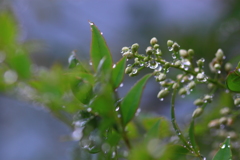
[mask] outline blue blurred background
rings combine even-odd
[[[149,44],[149,40],[153,37],[157,37],[162,50],[165,54],[169,53],[165,42],[169,39],[176,41],[185,49],[194,48],[196,55],[196,60],[205,56],[207,65],[212,59],[218,48],[222,48],[228,60],[235,64],[240,60],[239,54],[240,50],[240,2],[236,0],[170,0],[130,0],[126,1],[116,0],[25,0],[0,0],[0,9],[9,8],[15,15],[19,24],[19,41],[27,46],[31,46],[32,58],[36,64],[48,67],[57,62],[67,66],[67,59],[72,50],[77,50],[78,57],[84,61],[89,61],[89,56],[90,40],[91,36],[88,21],[94,22],[103,33],[105,38],[112,53],[114,62],[118,61],[121,56],[120,51],[123,46],[129,46],[135,43],[140,43],[140,52],[144,53],[145,49]],[[73,147],[76,143],[67,141],[63,141],[61,137],[71,134],[71,130],[53,117],[46,111],[39,106],[34,105],[2,95],[0,98],[0,160],[70,160]],[[142,110],[149,112],[153,112],[160,115],[169,115],[168,103],[157,100],[156,95],[159,90],[158,84],[151,80],[148,84],[144,93],[141,105]],[[179,118],[184,122],[191,114],[194,107],[191,102],[186,104],[187,98],[184,103],[179,103],[178,108],[184,107],[184,109],[177,110]],[[130,79],[126,77],[123,87],[119,90],[121,96],[125,94],[127,90],[140,76]],[[232,59],[235,55],[238,58]]]

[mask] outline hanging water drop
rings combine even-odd
[[[124,86],[124,84],[122,82],[119,86],[120,88]]]
[[[115,68],[116,66],[116,64],[113,64],[112,68]]]
[[[175,59],[176,59],[176,57],[175,53],[172,53],[172,58]]]
[[[119,111],[120,108],[118,106],[115,110],[115,111]]]

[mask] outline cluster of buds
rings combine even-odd
[[[171,40],[167,41],[168,50],[172,53],[172,60],[170,61],[163,59],[163,55],[160,49],[157,38],[153,37],[150,41],[150,46],[147,47],[145,54],[139,54],[138,50],[140,46],[136,43],[129,47],[123,47],[122,52],[123,56],[127,57],[127,59],[132,59],[134,60],[133,64],[128,64],[124,72],[130,76],[134,76],[138,74],[140,70],[144,68],[148,68],[153,70],[153,74],[156,81],[160,84],[161,88],[157,96],[161,100],[169,94],[172,89],[174,90],[177,89],[179,95],[183,97],[191,93],[191,92],[195,87],[198,83],[203,83],[210,82],[207,84],[214,86],[211,79],[205,74],[204,70],[204,66],[205,58],[198,59],[194,65],[193,61],[194,51],[193,49],[181,49],[179,44]],[[212,101],[212,95],[205,95],[202,99],[198,99],[194,101],[194,105],[199,106],[193,113],[192,117],[196,118],[201,115],[206,104]],[[218,49],[213,60],[210,64],[210,68],[216,73],[219,73],[222,64],[225,57],[222,50]],[[181,74],[177,75],[176,79],[168,78],[167,74],[168,74],[170,68],[175,68],[183,72]],[[225,70],[227,71],[231,70],[231,64],[226,62],[225,66]],[[240,99],[235,101],[240,105]]]

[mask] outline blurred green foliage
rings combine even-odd
[[[215,160],[225,157],[231,159],[230,138],[225,139],[228,135],[232,136],[235,142],[233,148],[233,158],[238,159],[240,156],[236,150],[240,148],[239,143],[239,130],[237,126],[232,125],[234,121],[239,122],[239,110],[231,108],[232,114],[227,113],[227,122],[220,124],[219,122],[223,114],[218,111],[227,106],[233,106],[230,94],[223,92],[214,103],[217,107],[213,110],[209,109],[201,118],[191,122],[188,132],[188,127],[184,128],[183,132],[172,130],[170,121],[166,118],[143,113],[136,117],[143,90],[148,80],[154,74],[147,74],[140,79],[129,91],[124,97],[120,98],[116,89],[121,86],[125,72],[126,62],[129,57],[124,57],[115,64],[112,61],[111,54],[101,33],[91,21],[90,26],[92,34],[92,41],[90,51],[92,66],[78,60],[74,51],[69,58],[69,68],[65,68],[58,64],[53,65],[51,68],[45,68],[32,63],[27,50],[17,40],[17,24],[13,16],[9,13],[0,13],[0,76],[0,91],[7,93],[15,89],[14,93],[27,100],[40,103],[47,107],[51,112],[55,116],[72,128],[73,132],[70,136],[70,140],[79,141],[79,145],[75,150],[73,159],[106,159],[157,160],[155,159],[168,160],[204,159],[209,156]],[[189,147],[184,145],[182,137],[187,137]],[[219,144],[226,139],[219,149],[215,144]],[[214,119],[218,119],[214,127]],[[200,149],[205,158],[200,155]],[[179,136],[175,135],[180,133],[184,135]],[[131,49],[135,50],[133,46]],[[139,59],[144,58],[140,56]],[[215,154],[218,149],[220,150]]]

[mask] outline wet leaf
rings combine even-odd
[[[112,77],[112,82],[113,88],[117,88],[121,83],[123,79],[124,75],[125,68],[126,64],[126,57],[125,57],[121,59],[115,66],[112,70],[112,75],[111,79]]]
[[[189,132],[189,139],[192,146],[196,154],[197,152],[198,154],[199,150],[198,147],[196,143],[194,131],[195,126],[194,125],[194,121],[193,119],[190,125]]]
[[[232,156],[230,144],[230,137],[228,137],[224,142],[216,154],[212,160],[231,160]]]
[[[92,35],[91,45],[91,49],[90,53],[93,66],[94,70],[97,70],[99,64],[103,57],[104,58],[105,58],[104,64],[103,66],[103,70],[110,70],[112,66],[112,59],[111,54],[107,45],[104,38],[98,28],[91,22],[90,23]]]
[[[231,91],[235,92],[240,93],[240,74],[239,69],[236,69],[236,70],[229,73],[226,79],[226,84],[228,89]]]
[[[135,84],[126,95],[123,99],[121,103],[121,107],[120,112],[121,112],[123,125],[126,126],[126,125],[134,116],[136,112],[140,102],[142,93],[145,85],[147,81],[151,76],[151,74],[147,74],[149,75],[146,75]]]

